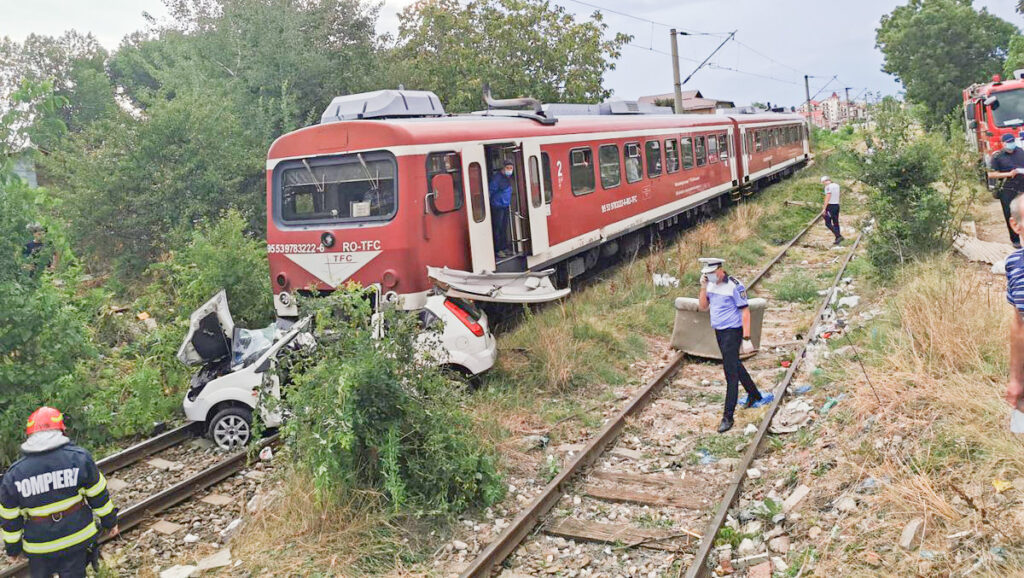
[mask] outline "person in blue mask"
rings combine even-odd
[[[502,169],[494,174],[490,181],[489,187],[493,237],[496,255],[500,258],[509,256],[510,216],[510,203],[513,190],[513,184],[514,164],[512,160],[505,160]]]
[[[1003,145],[1002,149],[993,156],[991,162],[991,170],[987,173],[989,179],[998,179],[1003,180],[1002,186],[995,193],[1001,204],[1011,242],[1015,248],[1020,249],[1021,245],[1020,237],[1011,225],[1010,221],[1011,215],[1010,204],[1024,189],[1024,151],[1018,145],[1017,140],[1013,134],[1004,134],[1001,138]]]

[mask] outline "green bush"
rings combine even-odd
[[[226,290],[233,318],[239,325],[250,327],[264,326],[273,320],[274,313],[265,242],[247,233],[247,221],[238,211],[229,210],[213,223],[199,228],[192,235],[190,242],[182,249],[171,253],[168,259],[149,267],[149,273],[157,279],[140,303],[153,309],[151,313],[159,312],[167,316],[187,319],[188,315],[222,288]]]
[[[951,192],[942,193],[935,185],[947,171],[944,162],[947,144],[939,135],[919,136],[914,133],[911,116],[894,100],[888,99],[879,106],[876,116],[877,123],[876,148],[874,154],[861,156],[859,170],[863,181],[871,186],[869,193],[869,210],[875,221],[875,230],[868,248],[869,258],[881,276],[891,275],[897,266],[946,249],[951,242],[955,226],[955,206]]]
[[[474,505],[486,506],[503,497],[503,485],[496,469],[496,454],[474,435],[471,420],[461,407],[464,392],[415,351],[414,341],[419,330],[414,316],[394,310],[386,313],[387,338],[375,340],[369,318],[369,307],[360,290],[348,290],[312,302],[320,342],[314,356],[297,359],[289,371],[295,382],[284,402],[292,416],[282,429],[297,466],[310,471],[321,499],[330,499],[346,489],[370,489],[381,492],[396,511],[402,509],[422,513],[453,513]]]
[[[813,301],[817,298],[818,284],[815,279],[803,271],[798,269],[786,275],[771,283],[769,287],[774,298],[784,301],[805,303]]]

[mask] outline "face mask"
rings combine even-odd
[[[512,176],[513,172],[513,170],[509,169],[504,171],[505,176],[509,177]]]
[[[1009,152],[1014,150],[1018,147],[1017,146],[1015,142],[1007,142],[1009,143],[1005,143],[1003,148]]]

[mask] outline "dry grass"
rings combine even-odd
[[[279,494],[264,510],[248,517],[241,533],[234,541],[235,556],[245,561],[253,576],[286,576],[309,575],[353,576],[391,572],[401,566],[396,554],[409,548],[402,545],[392,524],[381,508],[375,495],[355,493],[328,501],[318,500],[314,493],[312,480],[302,473],[292,471],[276,487]]]
[[[941,259],[911,269],[887,305],[893,327],[873,344],[869,369],[875,390],[870,389],[858,367],[849,362],[844,369],[852,378],[851,418],[833,433],[840,465],[821,478],[820,486],[840,491],[869,476],[884,483],[853,518],[843,522],[844,533],[854,534],[843,550],[832,547],[816,566],[817,575],[961,575],[974,566],[972,576],[1024,576],[1024,535],[1020,531],[1024,510],[1024,492],[1013,489],[997,491],[992,481],[1024,477],[1024,444],[1007,430],[1009,410],[1001,399],[1005,381],[1009,308],[1002,295],[1002,284],[988,273],[967,264]],[[896,546],[902,529],[912,518],[926,519],[926,536],[920,550],[906,551]],[[881,555],[884,571],[864,564],[861,553],[869,549]],[[946,537],[966,530],[970,534],[953,540]]]

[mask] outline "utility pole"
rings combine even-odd
[[[682,114],[682,98],[678,48],[678,36],[676,28],[670,29],[671,43],[671,48],[674,83],[674,110],[676,114]]]
[[[809,89],[809,76],[804,74],[805,84],[806,104],[806,108],[808,131],[810,131],[812,127],[812,118],[811,101]]]

